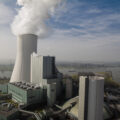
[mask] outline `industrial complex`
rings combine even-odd
[[[89,73],[79,73],[79,84],[78,95],[74,94],[76,89],[71,78],[64,79],[62,73],[60,73],[56,66],[55,61],[55,56],[44,56],[37,54],[37,36],[32,34],[23,34],[18,37],[17,52],[17,56],[13,72],[11,78],[10,82],[5,84],[0,84],[0,120],[102,120],[105,118],[103,113],[104,103],[104,76],[100,76],[99,74]]]
[[[49,100],[47,101],[52,101],[52,104],[48,102],[51,105],[55,103],[56,97],[60,95],[61,93],[61,84],[62,74],[58,72],[58,71],[55,65],[55,57],[45,56],[37,55],[37,37],[36,35],[28,34],[23,34],[25,35],[21,35],[18,37],[17,56],[16,61],[12,76],[9,84],[8,85],[8,93],[11,93],[12,95],[12,99],[17,102],[28,105],[28,104],[41,103],[45,101]],[[47,100],[43,99],[45,95],[49,97],[45,97],[46,99]],[[55,100],[50,100],[50,98]],[[51,95],[52,97],[49,96]]]
[[[120,21],[118,20],[120,17],[120,7],[118,3],[119,0],[105,0],[101,1],[89,0],[86,1],[78,0],[9,0],[1,0],[0,5],[0,37],[1,41],[0,43],[1,47],[0,74],[0,120],[120,120],[120,84],[116,81],[120,80],[120,57],[119,53],[120,47],[119,35],[120,27]],[[14,45],[10,39],[15,39],[15,35],[17,42],[17,51],[14,50]],[[14,52],[16,52],[16,58],[14,63],[14,61]],[[41,39],[45,39],[43,43]],[[40,40],[40,44],[38,44],[38,40]],[[118,76],[118,80],[114,76]]]
[[[44,104],[50,107],[51,107],[55,104],[57,99],[60,97],[62,89],[62,79],[63,75],[57,69],[55,65],[55,57],[47,56],[42,56],[37,54],[37,36],[32,34],[23,34],[18,37],[17,46],[17,56],[14,69],[11,78],[10,82],[8,84],[4,84],[0,86],[2,88],[0,88],[2,93],[11,94],[12,96],[12,101],[16,102],[18,105],[18,106],[22,104],[24,106],[28,106],[36,104]]]

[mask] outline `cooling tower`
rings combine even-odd
[[[24,35],[19,35],[17,41],[17,55],[15,64],[14,68],[10,82],[30,82],[30,65],[31,61],[30,59],[31,55],[33,52],[37,52],[37,36],[32,34],[22,34]]]

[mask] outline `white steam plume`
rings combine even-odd
[[[22,7],[18,10],[18,14],[15,18],[11,26],[12,30],[15,35],[24,34],[35,34],[41,37],[45,37],[47,34],[49,30],[49,29],[46,25],[45,23],[47,19],[49,19],[54,13],[55,8],[60,4],[62,0],[17,0],[17,4]]]

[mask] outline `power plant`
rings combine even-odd
[[[14,69],[13,72],[10,82],[8,85],[8,93],[11,94],[12,94],[12,98],[14,101],[28,105],[38,103],[42,103],[44,102],[47,101],[48,105],[51,106],[55,104],[57,98],[61,93],[61,87],[62,75],[57,69],[55,65],[55,57],[47,56],[42,56],[37,54],[37,36],[32,34],[24,34],[19,36],[18,35],[17,48],[17,56]],[[42,99],[40,98],[44,98],[44,100]],[[53,89],[54,87],[54,91]]]
[[[3,10],[1,15],[2,23],[0,19],[1,30],[0,28],[0,39],[7,39],[2,41],[2,45],[7,41],[14,38],[8,29],[11,27],[11,32],[16,36],[17,42],[17,47],[15,63],[11,60],[10,60],[13,54],[8,55],[2,54],[3,57],[0,61],[4,60],[4,58],[9,58],[10,62],[8,66],[5,61],[0,66],[0,120],[120,120],[120,84],[116,82],[114,75],[119,77],[120,71],[120,63],[116,57],[112,58],[113,50],[110,54],[108,53],[112,44],[107,44],[107,48],[101,44],[104,37],[107,42],[113,38],[118,39],[118,34],[118,32],[113,28],[117,26],[113,23],[119,20],[118,8],[112,9],[117,3],[112,4],[113,1],[108,4],[108,0],[105,2],[97,2],[91,1],[89,5],[89,0],[83,2],[79,0],[17,0],[12,2],[9,0],[3,0],[0,3],[0,10]],[[38,54],[37,47],[39,38],[40,42],[40,54]],[[113,33],[111,28],[117,33],[111,37],[110,33]],[[6,47],[8,52],[12,44],[9,41],[10,46]],[[112,62],[106,63],[100,60],[108,60]],[[106,26],[99,29],[98,28],[99,26],[104,24]],[[113,62],[109,58],[113,60],[117,60],[119,62]],[[48,51],[47,56],[43,53]],[[8,26],[12,19],[14,21]],[[56,56],[58,56],[58,60],[56,63]],[[118,43],[117,39],[116,41],[111,43]],[[99,48],[99,46],[105,48],[103,49]],[[105,19],[102,18],[107,15]],[[100,39],[102,41],[97,43]],[[102,19],[98,20],[101,16]],[[49,55],[53,53],[53,56]],[[16,11],[15,13],[14,7]],[[110,18],[114,17],[114,19]],[[106,50],[104,54],[104,50]]]
[[[82,75],[80,78],[79,87],[79,97],[75,97],[75,99],[72,99],[74,91],[73,90],[73,82],[71,78],[68,78],[64,81],[62,72],[60,73],[55,64],[55,57],[53,56],[46,56],[38,55],[37,52],[37,36],[33,34],[22,34],[24,35],[19,35],[17,39],[17,55],[15,64],[11,79],[9,83],[4,85],[0,85],[1,87],[2,92],[6,93],[8,95],[4,96],[8,100],[12,97],[12,101],[18,104],[18,106],[13,113],[11,118],[9,118],[10,116],[9,115],[7,119],[3,114],[7,114],[7,109],[5,113],[4,108],[4,106],[10,109],[10,114],[13,109],[9,106],[12,104],[3,104],[2,108],[3,108],[2,112],[0,112],[0,117],[1,115],[3,120],[12,120],[18,116],[20,116],[19,112],[30,114],[34,115],[37,120],[46,120],[43,117],[53,116],[55,117],[58,115],[63,114],[60,116],[67,116],[71,118],[71,119],[80,120],[102,120],[103,118],[102,110],[103,106],[104,82],[104,78],[98,77],[93,76],[93,74],[87,75],[86,76]],[[36,113],[24,110],[23,110],[25,106],[26,108],[30,106],[34,107],[35,104],[42,106],[46,106],[51,109],[43,113],[40,113],[36,114]],[[72,103],[67,107],[63,108],[58,105],[57,104],[62,101],[68,100],[71,99]],[[74,106],[79,106],[78,110],[74,110],[78,113],[73,112],[74,108]],[[71,109],[70,113],[67,111]],[[100,117],[98,117],[98,114],[100,114]],[[66,118],[61,118],[62,120]],[[56,113],[56,109],[58,110]],[[23,107],[20,106],[22,105]],[[51,110],[52,107],[52,112]]]

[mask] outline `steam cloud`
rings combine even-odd
[[[41,37],[45,37],[47,34],[49,30],[49,29],[46,25],[45,23],[47,19],[48,19],[54,14],[55,10],[56,7],[60,4],[62,0],[17,0],[17,4],[22,7],[18,10],[18,14],[15,18],[11,26],[12,30],[15,35],[24,34],[35,34]]]

